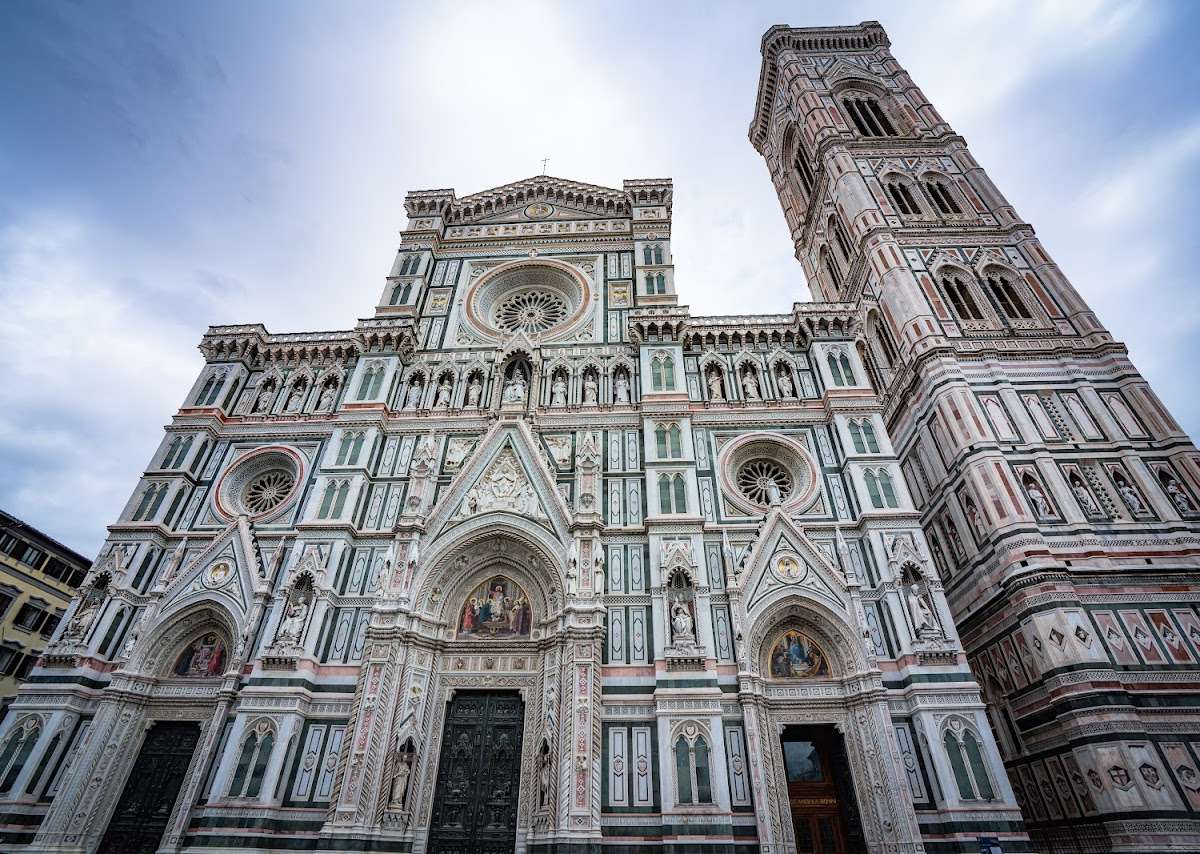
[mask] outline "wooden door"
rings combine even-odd
[[[523,700],[514,692],[459,691],[451,703],[444,727],[431,827],[429,854],[510,854],[514,852],[524,714]]]
[[[848,775],[848,768],[835,760],[841,755],[840,738],[832,727],[788,727],[781,738],[797,854],[856,854],[848,845],[848,823],[837,775]]]
[[[200,724],[195,722],[160,722],[155,723],[147,734],[98,850],[98,854],[155,854],[165,831],[199,738]]]

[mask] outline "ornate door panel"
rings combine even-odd
[[[849,767],[840,735],[830,726],[787,727],[781,736],[789,799],[796,842],[796,854],[848,854],[865,850],[849,775],[846,771]]]
[[[200,734],[200,724],[193,722],[156,722],[147,734],[98,850],[98,854],[153,854],[157,849],[169,820]]]
[[[430,834],[429,854],[512,854],[515,841],[524,710],[523,700],[514,692],[459,691],[451,702],[444,729]]]

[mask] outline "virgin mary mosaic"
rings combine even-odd
[[[804,632],[789,630],[780,637],[771,650],[770,663],[770,676],[777,678],[803,678],[829,675],[828,661],[821,647]]]
[[[173,669],[174,675],[185,677],[211,677],[220,676],[223,671],[225,652],[223,642],[216,633],[208,633],[189,645],[180,655]]]
[[[532,612],[528,597],[518,585],[504,576],[495,576],[472,591],[467,598],[460,615],[458,638],[524,638],[530,635]]]

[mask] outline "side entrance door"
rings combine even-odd
[[[851,854],[864,849],[849,767],[841,736],[833,726],[788,726],[782,736],[782,745],[797,854]]]
[[[524,711],[523,701],[516,692],[458,691],[450,704],[443,734],[430,835],[429,854],[513,854],[515,842]]]
[[[155,723],[147,734],[98,850],[98,854],[155,854],[165,831],[199,738],[201,724],[194,722],[160,722]]]

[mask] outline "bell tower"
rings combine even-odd
[[[771,27],[762,40],[763,59],[750,140],[766,161],[800,260],[816,300],[854,304],[860,321],[859,350],[877,393],[972,668],[976,675],[1031,835],[1059,851],[1128,851],[1200,844],[1200,701],[1160,703],[1162,692],[1195,692],[1200,630],[1200,454],[1025,222],[890,52],[888,36],[877,22],[834,28]]]

